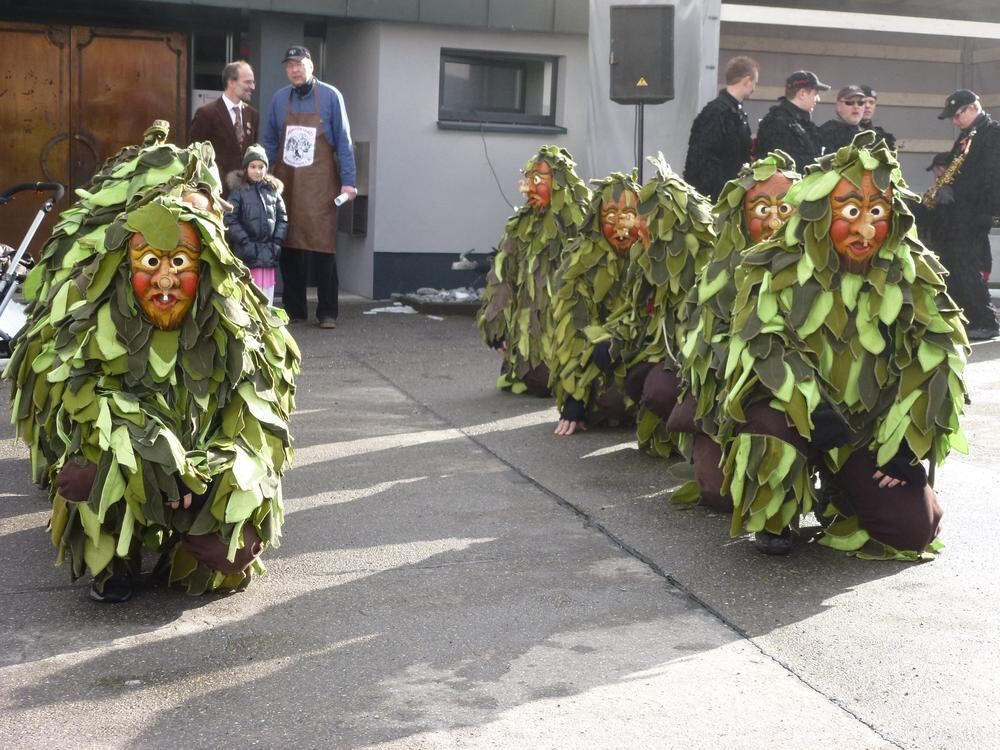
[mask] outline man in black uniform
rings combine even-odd
[[[951,274],[947,280],[950,293],[962,308],[969,322],[967,332],[969,340],[984,340],[998,335],[998,324],[984,276],[991,269],[989,236],[993,216],[1000,215],[1000,125],[983,110],[977,94],[962,88],[949,96],[938,118],[949,119],[961,131],[951,151],[951,163],[923,197],[921,210],[930,232],[931,245]]]
[[[750,57],[738,56],[728,62],[725,75],[726,86],[715,99],[707,104],[693,122],[683,176],[686,181],[714,203],[725,183],[736,176],[743,164],[751,161],[752,135],[747,115],[741,103],[753,94],[759,78],[759,64]]]
[[[860,125],[864,111],[865,93],[859,85],[851,84],[843,88],[838,92],[835,106],[836,110],[835,117],[822,124],[819,128],[821,140],[825,153],[830,153],[845,145],[850,144],[855,136],[863,129]]]
[[[865,95],[864,106],[864,111],[860,125],[863,130],[871,130],[876,133],[877,139],[885,140],[890,149],[896,150],[896,140],[893,135],[880,126],[873,123],[873,119],[877,106],[877,93],[870,85],[862,84],[861,87]]]
[[[764,158],[769,152],[779,149],[784,151],[794,159],[796,170],[801,173],[806,165],[822,154],[822,145],[817,126],[812,121],[811,114],[820,99],[819,92],[829,90],[830,86],[821,82],[812,71],[795,71],[786,79],[785,96],[779,98],[779,103],[772,107],[760,122],[755,152],[756,158]]]

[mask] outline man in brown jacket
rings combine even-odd
[[[245,149],[258,140],[259,112],[248,104],[255,88],[254,74],[250,65],[243,60],[228,63],[222,71],[224,92],[218,100],[202,106],[195,112],[190,133],[190,142],[209,140],[216,151],[216,160],[223,186],[227,185],[226,177],[229,173],[241,168]]]

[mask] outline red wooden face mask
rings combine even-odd
[[[551,202],[552,184],[551,167],[545,161],[537,161],[532,164],[521,181],[519,189],[526,197],[527,204],[537,213],[541,213],[547,210]]]
[[[141,232],[133,233],[129,245],[132,275],[132,285],[136,297],[155,327],[164,330],[174,330],[180,327],[193,304],[200,279],[201,237],[189,222],[180,222],[180,237],[177,247],[172,250],[165,251],[149,246]]]
[[[863,275],[866,271],[872,258],[877,253],[890,229],[892,188],[883,192],[876,188],[870,171],[866,171],[859,187],[846,178],[840,180],[830,196],[832,215],[830,236],[846,271]]]
[[[638,214],[637,205],[638,200],[636,194],[631,191],[624,191],[618,201],[608,200],[603,202],[601,208],[601,219],[602,233],[617,253],[623,256],[628,254],[629,250],[634,243],[641,238],[644,244],[648,244],[648,232],[644,219]]]
[[[793,215],[795,209],[789,204],[784,202],[784,197],[792,184],[792,180],[779,172],[762,182],[757,183],[748,190],[744,198],[744,216],[752,244],[768,239]]]

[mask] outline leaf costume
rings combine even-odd
[[[612,359],[621,361],[627,373],[643,363],[655,363],[659,369],[674,373],[680,368],[684,326],[689,311],[683,303],[698,273],[708,260],[715,237],[710,206],[706,199],[674,173],[660,155],[650,160],[656,170],[653,178],[640,189],[638,209],[648,225],[649,244],[635,243],[631,249],[623,302],[604,326],[587,330],[593,341],[610,340]],[[637,420],[637,434],[640,447],[666,457],[676,452],[676,441],[667,433],[664,423],[677,400],[674,387],[663,404],[641,403]],[[641,398],[641,381],[631,396],[635,401]]]
[[[910,518],[874,518],[886,508],[914,508],[914,513],[926,513],[920,503],[937,508],[931,487],[915,485],[878,489],[871,480],[873,466],[881,469],[902,456],[909,467],[922,458],[940,461],[953,449],[967,450],[959,424],[965,393],[961,375],[968,351],[960,310],[946,293],[939,261],[917,241],[905,199],[913,197],[904,184],[895,157],[882,142],[870,150],[871,136],[863,133],[851,144],[817,161],[785,197],[798,211],[778,237],[749,249],[740,264],[727,362],[723,376],[720,433],[723,443],[724,489],[731,494],[734,505],[732,535],[748,530],[778,534],[813,508],[812,466],[823,463],[858,516],[831,525],[822,543],[880,558],[915,559],[933,547],[938,517],[899,537],[925,539],[917,544],[895,543],[894,523],[917,524]],[[891,206],[887,233],[864,271],[849,270],[851,261],[837,250],[831,234],[840,220],[831,209],[843,178],[860,195],[863,183],[883,192]],[[844,422],[850,438],[830,450],[812,451],[822,410]],[[764,411],[781,415],[785,436],[755,430]]]
[[[162,551],[169,581],[182,583],[190,593],[243,588],[263,567],[257,558],[244,570],[208,566],[197,553],[197,542],[213,542],[232,564],[251,543],[262,548],[278,544],[283,518],[280,480],[292,457],[288,421],[294,406],[294,376],[299,370],[300,352],[285,328],[285,317],[269,307],[227,245],[219,207],[223,207],[212,147],[206,143],[183,149],[165,143],[163,131],[108,161],[56,226],[24,288],[29,320],[16,339],[16,349],[4,376],[12,382],[12,421],[30,449],[34,481],[51,489],[50,532],[61,562],[68,554],[74,581],[88,569],[98,583],[108,579],[117,565],[138,571],[140,547]],[[156,328],[134,294],[129,241],[137,232],[166,248],[176,244],[179,222],[187,222],[200,238],[201,275],[192,307],[176,330]],[[55,481],[61,469],[76,462],[97,465],[96,478],[84,502],[71,502],[59,494]],[[164,502],[181,499],[187,491],[196,497],[190,508],[169,509]],[[196,206],[184,200],[193,193],[200,197]]]
[[[743,253],[752,242],[744,211],[744,199],[751,188],[766,181],[776,174],[784,174],[792,183],[799,179],[790,156],[780,151],[775,151],[749,165],[744,165],[736,178],[726,183],[713,210],[717,239],[709,261],[698,274],[685,301],[685,330],[681,353],[682,399],[689,394],[696,401],[695,418],[700,421],[702,430],[710,436],[718,434],[719,381],[724,371],[729,349],[729,330],[736,293],[736,270]]]
[[[551,320],[549,283],[560,262],[563,246],[575,236],[582,221],[591,193],[575,171],[575,164],[567,150],[554,146],[545,146],[526,164],[525,173],[531,175],[540,164],[546,165],[551,182],[551,196],[546,205],[533,206],[528,201],[508,219],[485,289],[477,322],[483,341],[491,348],[505,348],[502,372],[496,386],[519,394],[529,390],[525,380],[532,372],[545,365],[550,356],[548,329]]]
[[[586,333],[587,327],[602,326],[625,301],[627,292],[625,281],[629,258],[615,250],[602,231],[602,206],[607,203],[617,203],[630,193],[636,197],[639,189],[634,172],[630,175],[615,172],[595,184],[591,201],[576,241],[566,248],[562,263],[553,280],[551,357],[549,361],[550,386],[561,411],[569,398],[584,403],[591,411],[600,393],[624,377],[624,365],[619,364],[615,377],[606,377],[592,360],[594,342]]]

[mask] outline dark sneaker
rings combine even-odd
[[[90,599],[96,602],[113,604],[127,602],[133,596],[133,582],[131,578],[122,576],[112,576],[105,581],[103,586],[99,591],[97,582],[92,580],[88,595]]]
[[[336,329],[337,325],[335,318],[321,318],[318,323],[318,327],[322,329]]]
[[[789,554],[792,548],[792,533],[790,529],[786,528],[778,535],[766,531],[756,532],[754,536],[754,544],[758,551],[764,554],[776,556],[785,555]]]

